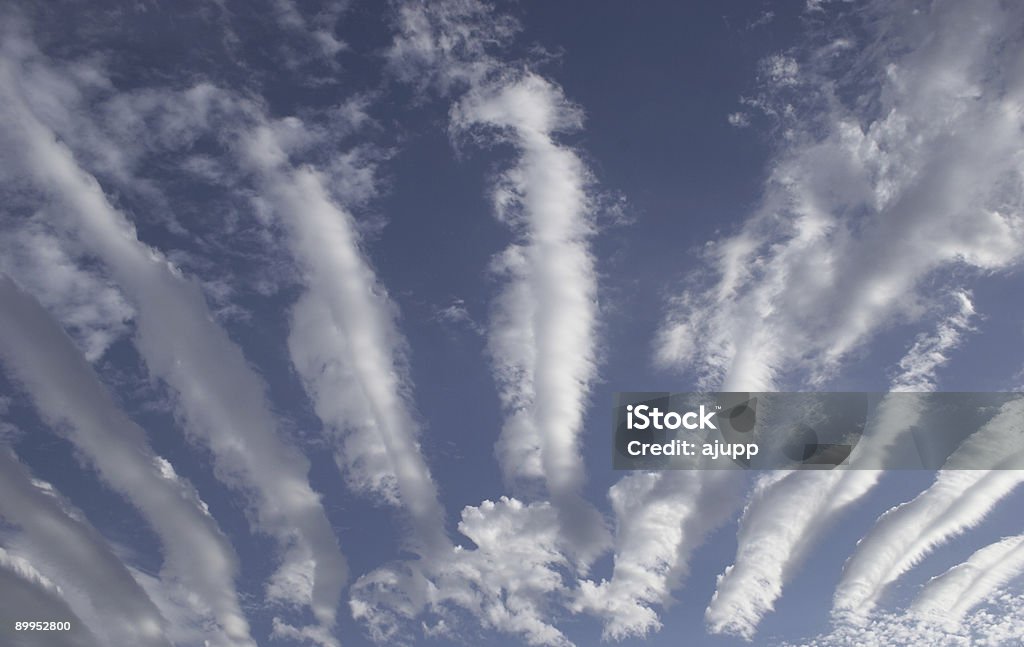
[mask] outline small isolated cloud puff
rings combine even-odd
[[[409,626],[415,618],[425,616],[424,626],[429,633],[442,634],[457,630],[462,624],[461,617],[467,613],[485,628],[518,636],[528,644],[556,647],[569,647],[572,643],[549,622],[565,589],[562,572],[568,567],[557,512],[549,502],[525,504],[515,499],[504,497],[495,502],[485,501],[478,506],[466,506],[458,530],[474,544],[475,548],[454,547],[449,554],[424,561],[392,565],[363,576],[353,586],[350,604],[354,616],[366,624],[374,641],[405,645],[412,640]]]

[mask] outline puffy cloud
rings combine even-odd
[[[557,614],[565,587],[563,573],[569,566],[564,550],[557,511],[549,502],[525,503],[503,496],[498,502],[485,501],[478,506],[466,506],[458,530],[476,546],[472,548],[454,547],[450,553],[423,564],[413,562],[388,566],[361,577],[354,585],[350,604],[354,616],[365,623],[375,641],[389,644],[404,643],[410,639],[406,627],[415,618],[424,616],[426,632],[437,635],[454,633],[461,629],[460,615],[467,613],[484,628],[518,635],[529,645],[567,646],[573,644],[548,619]]]
[[[1024,598],[1019,594],[1003,593],[993,597],[992,604],[969,615],[955,627],[941,626],[928,619],[923,619],[911,613],[879,613],[867,624],[840,623],[830,633],[794,643],[783,643],[788,647],[883,647],[891,645],[925,644],[940,647],[965,647],[971,645],[1004,645],[1018,643],[1024,636]]]

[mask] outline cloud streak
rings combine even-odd
[[[833,614],[861,619],[874,609],[887,586],[918,563],[936,547],[978,524],[1005,497],[1024,481],[1024,473],[1011,467],[1024,455],[1024,430],[1020,422],[1024,413],[1024,400],[1017,399],[1007,403],[983,426],[964,441],[950,457],[932,485],[911,501],[892,508],[880,517],[871,531],[859,542],[856,550],[846,563],[843,576],[835,592]],[[992,470],[963,468],[987,466]]]
[[[689,571],[694,551],[703,544],[710,532],[725,523],[734,513],[740,499],[743,480],[735,472],[668,471],[653,473],[638,473],[625,477],[610,489],[609,494],[616,521],[615,552],[612,579],[599,582],[582,580],[572,610],[592,614],[604,619],[603,638],[617,640],[633,637],[644,637],[663,626],[653,606],[667,605]]]
[[[488,335],[488,345],[507,419],[496,451],[507,479],[541,479],[562,517],[563,530],[585,563],[605,548],[607,539],[599,516],[579,495],[586,476],[579,446],[587,395],[596,374],[597,278],[588,240],[593,233],[587,189],[589,174],[576,153],[554,142],[554,133],[580,127],[581,114],[565,99],[560,89],[538,76],[527,73],[520,78],[500,81],[492,86],[471,89],[452,110],[452,126],[457,133],[482,127],[515,144],[521,153],[517,165],[500,176],[493,198],[500,219],[516,232],[518,240],[498,257],[494,267],[508,281],[496,300]]]
[[[929,301],[921,283],[928,277],[944,282],[955,268],[973,270],[968,275],[1011,268],[1020,263],[1024,241],[1019,199],[1022,183],[1019,147],[1024,75],[1010,53],[1020,9],[991,1],[966,5],[937,4],[927,15],[927,28],[911,27],[920,17],[905,4],[875,3],[858,10],[868,31],[857,58],[830,44],[808,50],[799,63],[780,65],[785,74],[766,77],[766,108],[778,115],[785,138],[770,171],[759,208],[735,234],[706,244],[705,252],[713,280],[676,296],[660,334],[657,357],[664,366],[693,366],[707,383],[721,383],[723,390],[770,390],[784,384],[822,385],[847,356],[887,325],[919,318]],[[844,102],[846,90],[874,98],[868,105]],[[964,35],[962,24],[985,25]],[[816,114],[813,120],[799,121],[798,114]]]
[[[0,548],[0,606],[3,610],[5,627],[19,619],[44,618],[70,622],[73,628],[66,632],[25,632],[13,633],[10,628],[6,631],[13,634],[13,647],[99,647],[96,639],[64,600],[60,588],[36,570],[27,560]]]
[[[911,612],[935,619],[942,623],[957,624],[965,615],[1019,575],[1024,572],[1024,535],[1017,535],[999,540],[973,553],[966,561],[951,568],[941,575],[934,578],[927,583],[911,606]]]
[[[65,235],[76,238],[87,253],[97,258],[137,311],[135,344],[150,374],[171,387],[190,436],[211,448],[218,478],[252,499],[254,528],[273,537],[281,550],[281,564],[268,586],[268,595],[292,604],[311,605],[318,620],[332,626],[347,567],[318,496],[309,485],[307,459],[277,436],[275,420],[266,403],[265,386],[249,366],[240,349],[213,320],[198,286],[183,276],[160,252],[140,242],[126,215],[113,207],[96,179],[79,166],[72,152],[33,112],[24,88],[32,88],[33,77],[23,75],[17,57],[7,50],[0,64],[0,90],[5,127],[1,136],[10,154],[18,155],[29,181],[55,205],[50,222]],[[189,96],[203,102],[206,94]]]
[[[992,2],[969,7],[938,4],[927,13],[927,28],[908,27],[921,17],[903,4],[874,3],[850,12],[867,29],[854,57],[848,41],[831,40],[765,59],[760,72],[765,94],[751,104],[777,122],[782,139],[758,208],[736,233],[707,244],[704,255],[712,270],[711,280],[674,298],[659,336],[656,358],[664,366],[696,368],[703,384],[728,390],[774,390],[787,387],[822,388],[854,351],[893,323],[919,320],[933,306],[922,286],[926,278],[944,282],[956,268],[995,272],[1018,265],[1024,244],[1019,198],[1022,184],[1019,149],[1008,144],[1021,130],[1022,77],[1019,63],[1006,58],[1005,46],[1015,35],[1004,26],[1018,22],[1017,10]],[[816,538],[850,505],[866,494],[879,479],[876,472],[800,472],[766,476],[756,486],[741,521],[736,561],[723,575],[706,614],[709,630],[751,637]],[[919,336],[899,365],[893,390],[934,389],[937,372],[970,325],[973,312],[969,291],[953,286],[955,310],[930,336]],[[878,427],[891,438],[875,449],[881,451],[915,423],[916,414],[903,399],[882,406]],[[965,39],[960,26],[966,22],[987,26]],[[849,102],[847,96],[869,96],[871,101]]]
[[[420,450],[404,356],[405,342],[396,323],[397,311],[363,253],[352,216],[331,198],[322,175],[310,165],[292,167],[284,148],[270,128],[259,127],[239,145],[245,160],[259,171],[266,194],[288,231],[291,250],[302,272],[307,288],[293,308],[289,348],[293,364],[302,377],[320,418],[338,442],[337,461],[351,484],[401,506],[408,512],[415,530],[411,543],[424,554],[443,554],[451,545],[444,528],[444,513],[430,472]]]
[[[824,471],[800,471],[761,477],[752,492],[740,521],[736,559],[720,577],[716,591],[706,611],[705,618],[710,632],[737,634],[751,640],[764,616],[772,611],[786,584],[795,574],[805,555],[849,507],[861,499],[877,485],[882,473],[874,468]],[[940,323],[933,335],[920,335],[898,364],[900,371],[893,379],[891,391],[926,390],[934,389],[935,371],[947,362],[947,354],[960,343],[960,332],[967,328],[974,309],[966,293],[959,292],[954,295],[956,310]],[[920,423],[926,402],[916,395],[906,393],[899,396],[883,398],[850,459],[851,464],[881,465],[894,444]]]
[[[196,605],[199,623],[213,622],[208,638],[212,645],[254,646],[246,618],[241,611],[233,583],[237,571],[236,556],[192,486],[176,475],[172,466],[151,450],[141,429],[117,409],[99,380],[62,330],[33,298],[18,289],[9,278],[0,275],[0,355],[28,389],[42,417],[54,430],[64,433],[108,485],[130,501],[160,537],[165,557],[165,575],[199,596],[203,603]]]
[[[65,591],[65,598],[75,612],[104,644],[128,644],[150,647],[172,647],[165,635],[167,623],[157,608],[100,535],[82,516],[59,497],[50,484],[35,479],[8,448],[0,448],[0,517],[19,528],[17,533],[4,539],[10,550],[24,556],[42,575]]]

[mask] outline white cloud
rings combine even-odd
[[[919,335],[910,349],[898,365],[899,374],[890,387],[892,391],[924,392],[936,389],[936,371],[949,361],[948,353],[960,344],[963,332],[970,330],[971,320],[976,313],[969,293],[961,290],[954,293],[955,311],[946,318],[932,335]]]
[[[728,114],[727,119],[728,123],[734,127],[741,128],[749,127],[751,122],[748,114],[740,111]]]
[[[908,613],[880,613],[875,615],[869,624],[839,624],[832,632],[808,640],[784,644],[788,647],[886,647],[893,645],[926,645],[938,647],[996,646],[1018,644],[1024,637],[1024,597],[1018,594],[1004,593],[993,597],[992,604],[969,615],[955,627],[946,627]]]
[[[440,322],[463,327],[477,334],[482,335],[485,333],[485,329],[476,321],[470,313],[463,299],[456,298],[451,300],[447,306],[435,308],[435,317]]]
[[[877,481],[878,473],[847,470],[778,473],[761,478],[755,486],[741,520],[737,538],[738,546],[734,564],[728,567],[719,577],[716,590],[705,614],[708,629],[713,633],[729,633],[752,639],[762,617],[774,608],[775,601],[781,596],[783,586],[792,576],[807,551],[845,508],[865,493]]]
[[[876,4],[863,10],[873,31],[858,60],[820,55],[820,50],[768,57],[760,67],[767,94],[756,101],[764,111],[780,119],[784,137],[758,210],[735,235],[707,244],[707,258],[715,274],[713,283],[683,293],[673,301],[657,347],[657,360],[664,365],[697,367],[704,385],[729,390],[774,390],[790,384],[820,388],[848,355],[894,320],[919,318],[929,300],[921,281],[959,266],[995,271],[1018,264],[1023,250],[1020,206],[1021,168],[1018,148],[1006,145],[1021,128],[1021,78],[1011,65],[1000,78],[978,74],[999,67],[999,43],[1013,36],[1004,26],[1018,21],[993,2],[968,6],[947,5],[928,14],[929,28],[902,28],[917,18],[903,5]],[[742,519],[736,563],[725,571],[706,614],[710,629],[752,637],[762,616],[770,610],[807,550],[845,507],[865,495],[878,481],[877,471],[798,473],[766,476],[758,484]],[[968,292],[954,287],[956,310],[931,336],[920,336],[900,364],[893,388],[929,389],[974,315]],[[915,411],[897,411],[910,401],[893,400],[884,415],[895,417],[881,425],[891,440],[871,446],[876,454],[915,423]],[[876,93],[880,104],[845,104],[836,89],[853,77]],[[964,39],[960,27],[968,19],[991,26]],[[976,84],[983,75],[987,84],[982,102]],[[848,48],[833,42],[828,51]]]
[[[980,549],[971,555],[968,559],[929,581],[912,604],[911,611],[916,614],[950,626],[959,624],[964,615],[987,599],[1024,572],[1024,534],[1004,538]]]
[[[503,75],[504,67],[487,53],[486,46],[502,41],[517,27],[476,1],[423,4],[405,3],[399,10],[399,34],[390,53],[393,73],[424,88],[434,82],[444,93],[461,84],[469,89],[450,111],[452,132],[514,143],[520,155],[517,165],[502,175],[493,196],[499,218],[513,229],[519,239],[495,260],[495,268],[507,278],[488,329],[488,343],[507,416],[497,454],[508,481],[541,480],[553,501],[527,504],[509,498],[465,508],[459,530],[477,545],[472,549],[457,548],[428,562],[399,564],[374,571],[356,582],[350,603],[355,616],[367,625],[378,642],[400,641],[409,622],[427,612],[437,619],[422,629],[427,634],[442,635],[459,630],[458,610],[469,613],[485,628],[517,634],[530,644],[567,645],[569,640],[546,619],[566,587],[559,571],[569,569],[567,554],[575,555],[580,569],[604,549],[607,534],[599,514],[579,496],[584,478],[578,440],[588,387],[595,374],[596,274],[586,241],[591,232],[586,187],[590,177],[575,152],[554,142],[554,132],[579,127],[580,115],[556,86],[531,73]]]
[[[798,84],[799,65],[795,59],[789,56],[779,54],[775,54],[768,57],[761,62],[761,74],[767,77],[767,81],[775,85],[782,86],[790,86]]]
[[[207,638],[211,645],[254,645],[232,584],[237,570],[235,555],[191,485],[177,476],[169,463],[153,454],[143,431],[118,409],[96,376],[60,328],[34,299],[16,288],[10,280],[0,274],[0,357],[25,385],[42,417],[54,430],[65,434],[84,458],[98,470],[100,478],[136,506],[161,540],[165,555],[164,574],[201,597],[204,608],[195,623],[210,624]]]
[[[103,644],[171,647],[165,635],[166,622],[157,608],[95,529],[76,511],[63,501],[50,484],[34,479],[8,448],[0,448],[0,518],[17,527],[18,531],[5,537],[8,550],[23,557],[40,573],[64,592],[64,598],[76,614]]]
[[[1024,79],[1010,55],[1021,8],[992,2],[940,5],[926,15],[914,15],[907,6],[880,3],[863,9],[871,32],[858,57],[824,58],[808,53],[807,61],[781,56],[766,62],[769,97],[787,135],[773,164],[760,207],[736,234],[706,244],[706,259],[714,276],[712,283],[682,293],[674,301],[660,335],[657,356],[663,365],[696,367],[707,382],[728,389],[770,390],[790,381],[815,386],[823,384],[842,361],[887,324],[920,316],[930,291],[920,288],[929,276],[940,282],[955,268],[989,272],[1017,266],[1024,250],[1024,227],[1019,200],[1022,182],[1019,140]],[[847,105],[838,89],[855,78],[860,85],[855,94],[875,97],[874,101]],[[787,88],[799,77],[801,91],[795,97]],[[802,101],[789,117],[783,104]],[[963,23],[987,26],[964,32]]]
[[[29,561],[0,547],[0,605],[12,647],[99,647],[97,640],[64,600],[60,588],[34,568]],[[58,632],[15,632],[10,623],[28,618],[44,618],[71,624],[71,630]]]
[[[709,533],[729,519],[738,505],[743,478],[735,471],[666,471],[654,473],[637,473],[624,478],[611,488],[609,495],[616,518],[615,554],[612,579],[597,583],[587,580],[581,582],[573,607],[575,611],[593,614],[604,620],[603,638],[617,640],[637,636],[642,637],[662,627],[654,606],[667,606],[672,600],[672,592],[679,587],[687,574],[694,551],[703,544]]]
[[[824,471],[801,471],[769,474],[759,479],[750,497],[740,522],[735,562],[720,576],[715,594],[706,611],[705,618],[711,632],[737,634],[749,639],[753,637],[762,618],[773,609],[787,582],[795,575],[805,555],[851,504],[860,500],[877,485],[882,472],[872,468],[883,465],[892,446],[919,424],[925,403],[921,397],[907,393],[882,399],[850,459],[853,469]],[[965,295],[957,294],[957,313],[940,323],[934,336],[922,335],[899,363],[901,372],[893,378],[893,391],[914,382],[921,391],[932,390],[935,369],[946,361],[943,353],[954,347],[973,310]]]
[[[429,3],[405,2],[398,7],[396,23],[397,33],[388,52],[388,62],[392,73],[401,80],[424,89],[433,82],[445,93],[456,86],[478,84],[491,74],[501,69],[501,64],[488,53],[488,48],[506,43],[519,28],[518,23],[509,16],[495,12],[492,7],[477,0],[449,0]]]
[[[114,341],[126,335],[129,330],[127,323],[133,318],[134,312],[119,290],[97,273],[83,268],[79,260],[71,257],[66,249],[67,244],[56,235],[49,232],[39,219],[32,219],[16,230],[6,233],[0,243],[0,271],[15,279],[21,287],[35,295],[52,310],[76,341],[89,361],[97,361]]]
[[[325,179],[313,166],[292,167],[273,130],[261,127],[241,143],[243,158],[261,174],[264,193],[287,228],[290,249],[302,271],[307,288],[293,310],[289,349],[295,367],[303,379],[319,416],[338,443],[338,463],[351,482],[403,507],[411,517],[415,530],[410,542],[423,553],[446,552],[451,544],[444,529],[444,514],[435,485],[420,450],[405,361],[405,341],[398,330],[396,310],[361,249],[359,236],[352,216],[329,196]]]
[[[472,88],[452,110],[452,126],[456,132],[492,128],[496,138],[510,140],[521,154],[516,166],[502,174],[493,197],[499,217],[516,233],[518,239],[499,256],[494,267],[508,281],[497,299],[488,335],[488,346],[507,419],[497,451],[507,481],[541,479],[561,515],[568,546],[584,565],[607,547],[607,535],[598,513],[579,496],[585,477],[579,445],[589,388],[596,375],[597,275],[588,240],[593,233],[587,189],[589,173],[575,152],[553,140],[557,132],[580,127],[581,112],[566,101],[559,87],[530,73],[489,86]]]
[[[516,633],[532,644],[565,645],[569,641],[543,618],[547,605],[543,600],[565,587],[553,565],[568,565],[565,555],[573,555],[581,572],[607,547],[608,539],[602,516],[580,496],[585,474],[578,444],[589,385],[595,376],[596,274],[587,241],[592,232],[587,191],[590,175],[574,151],[555,142],[555,133],[580,127],[581,113],[564,98],[560,88],[532,73],[515,73],[491,57],[486,48],[507,38],[517,26],[478,2],[445,2],[426,5],[407,3],[399,8],[399,34],[389,55],[393,73],[423,89],[433,83],[443,91],[469,88],[451,109],[450,127],[455,135],[470,135],[482,141],[508,141],[518,149],[518,164],[501,175],[493,197],[498,217],[512,229],[518,239],[495,260],[494,269],[507,279],[488,329],[488,345],[507,418],[496,452],[508,481],[542,481],[552,501],[524,504],[512,498],[465,509],[460,530],[477,544],[477,550],[454,549],[456,553],[422,565],[407,564],[381,569],[361,578],[353,589],[352,608],[378,641],[394,641],[404,625],[428,608],[443,616],[427,633],[448,632],[454,623],[442,610],[448,604],[468,611],[485,627]],[[509,517],[528,525],[484,532],[480,520]]]
[[[327,628],[320,626],[295,627],[275,618],[273,622],[271,637],[275,639],[291,641],[295,643],[316,645],[320,647],[340,647],[340,643]]]
[[[570,566],[564,554],[557,510],[548,502],[526,503],[503,496],[498,502],[485,501],[478,506],[466,506],[458,530],[475,544],[475,548],[454,547],[448,555],[422,565],[412,562],[384,567],[360,578],[353,587],[351,606],[353,615],[368,626],[372,638],[379,643],[406,644],[410,639],[405,628],[415,617],[426,616],[433,624],[424,619],[425,632],[444,636],[460,627],[459,614],[468,612],[484,628],[518,635],[526,644],[566,647],[572,644],[548,619],[556,613],[565,585],[562,573]]]
[[[9,155],[17,156],[25,176],[55,207],[47,212],[49,224],[79,241],[84,252],[97,258],[137,312],[135,344],[150,374],[168,384],[176,397],[179,411],[191,437],[210,447],[219,479],[252,499],[254,528],[273,536],[281,550],[281,568],[286,571],[311,559],[316,563],[312,598],[286,602],[311,605],[320,623],[332,625],[347,568],[318,496],[308,484],[308,460],[277,436],[277,423],[266,402],[265,386],[224,330],[215,324],[199,287],[180,273],[160,252],[140,242],[126,215],[113,207],[96,179],[77,164],[74,154],[34,112],[27,87],[38,93],[46,89],[32,86],[38,62],[24,66],[6,50],[0,65],[0,92],[4,97],[2,139]]]
[[[855,551],[847,562],[835,593],[833,613],[841,617],[862,618],[874,609],[886,587],[918,563],[936,547],[980,523],[998,503],[1024,481],[1024,472],[1012,468],[1024,455],[1024,430],[1020,422],[1024,413],[1024,399],[1008,401],[976,432],[967,438],[949,458],[931,486],[911,501],[892,508],[880,517],[871,531],[859,542]]]

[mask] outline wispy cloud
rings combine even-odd
[[[934,578],[927,583],[911,606],[911,612],[948,624],[958,625],[964,615],[993,595],[1002,587],[1024,572],[1024,535],[1003,538],[973,553],[966,561],[951,568],[941,575]]]
[[[25,557],[39,572],[65,592],[65,598],[75,612],[104,644],[126,644],[157,647],[170,647],[171,643],[165,636],[166,622],[157,608],[96,530],[58,495],[50,484],[35,479],[8,448],[0,448],[0,517],[19,528],[13,535],[5,533],[5,544],[13,551]]]
[[[54,632],[32,644],[31,638],[23,643],[30,647],[35,644],[42,645],[43,641],[54,647],[99,647],[96,639],[65,601],[59,587],[36,570],[29,561],[0,548],[0,606],[11,619],[35,617],[56,618],[72,623],[71,631]]]
[[[314,402],[318,415],[339,443],[338,462],[355,487],[370,491],[406,509],[415,529],[409,543],[423,554],[445,553],[451,546],[444,527],[444,514],[432,476],[420,450],[404,355],[405,341],[397,327],[397,311],[364,254],[352,216],[331,198],[323,177],[313,166],[292,167],[284,150],[271,129],[262,126],[240,144],[245,160],[261,174],[265,194],[287,228],[290,248],[303,273],[306,289],[294,308],[289,345],[292,360]]]
[[[971,321],[976,313],[969,293],[960,289],[953,294],[955,309],[938,327],[932,335],[920,334],[898,365],[899,372],[889,389],[893,391],[920,392],[933,391],[936,387],[936,372],[949,361],[949,352],[959,346],[963,333],[971,329]]]
[[[1024,246],[1019,197],[1022,183],[1019,148],[1015,145],[1021,126],[1020,100],[1024,87],[1019,68],[1009,54],[1020,9],[991,1],[968,5],[938,5],[924,17],[903,4],[877,3],[858,9],[868,30],[857,54],[821,55],[817,46],[767,59],[762,68],[766,100],[783,137],[758,209],[737,233],[708,243],[704,252],[713,280],[676,296],[660,335],[657,358],[663,365],[696,367],[706,382],[726,389],[768,390],[788,384],[822,385],[847,356],[888,324],[918,319],[930,300],[921,281],[931,276],[942,284],[954,268],[996,272],[1019,264]],[[964,34],[962,24],[985,25]],[[848,91],[866,101],[847,102]]]
[[[735,562],[720,576],[716,591],[705,614],[709,630],[715,633],[733,633],[752,639],[763,616],[772,611],[786,584],[795,574],[807,552],[850,506],[860,500],[877,485],[882,474],[877,469],[796,472],[763,476],[754,488],[740,521]],[[967,294],[959,292],[954,295],[955,311],[940,322],[932,335],[921,334],[898,364],[900,372],[893,378],[891,391],[928,391],[933,390],[936,370],[947,361],[947,353],[955,348],[974,311]],[[893,444],[918,425],[926,402],[911,393],[883,399],[865,431],[865,436],[849,459],[852,465],[882,465]]]
[[[235,555],[191,485],[176,475],[172,466],[151,450],[141,429],[119,411],[91,369],[62,330],[33,298],[20,291],[8,278],[0,275],[0,357],[25,385],[42,417],[56,431],[65,433],[83,457],[96,468],[102,480],[134,504],[159,537],[165,554],[165,575],[202,599],[195,622],[207,626],[210,645],[254,645],[246,618],[241,611],[233,583],[237,568]]]
[[[476,321],[468,309],[464,300],[460,298],[454,298],[445,307],[435,307],[435,317],[439,322],[465,328],[476,334],[481,335],[485,334],[485,330],[483,326]]]
[[[782,643],[787,647],[860,647],[866,645],[899,645],[922,644],[939,647],[958,647],[964,645],[1003,645],[1019,643],[1024,636],[1021,629],[1024,624],[1024,597],[1019,594],[1001,593],[992,597],[991,604],[968,615],[954,627],[944,626],[909,612],[876,614],[870,624],[839,624],[831,632],[802,641]]]
[[[9,155],[17,155],[26,178],[53,206],[47,222],[65,235],[76,238],[85,252],[97,259],[137,312],[134,342],[150,374],[170,386],[190,436],[211,448],[219,479],[252,498],[254,528],[274,537],[281,551],[279,567],[266,591],[290,604],[311,605],[319,621],[332,625],[347,568],[318,496],[309,485],[307,459],[277,436],[277,423],[266,404],[265,387],[225,331],[214,322],[199,287],[180,273],[160,252],[140,242],[127,216],[112,205],[97,180],[78,164],[73,153],[35,113],[28,101],[47,99],[46,86],[37,87],[17,56],[34,50],[26,46],[15,52],[7,48],[0,64],[0,90],[4,122],[3,141]],[[203,93],[188,98],[202,102],[210,97]],[[65,114],[61,118],[73,122],[73,116]]]
[[[127,335],[129,331],[128,323],[135,314],[118,289],[96,273],[85,268],[67,249],[68,245],[58,236],[49,232],[38,218],[27,221],[20,229],[6,233],[0,245],[0,270],[13,278],[52,310],[76,341],[89,361],[99,360],[114,341]]]
[[[581,582],[573,607],[575,611],[593,614],[604,620],[603,638],[616,640],[645,635],[662,627],[655,607],[667,605],[689,571],[694,551],[703,544],[710,532],[728,520],[738,507],[744,480],[734,472],[668,471],[656,473],[640,473],[625,477],[612,487],[609,493],[616,521],[614,568],[612,578],[598,583],[587,580]]]
[[[473,550],[457,549],[434,563],[389,566],[362,577],[354,588],[351,607],[378,640],[394,640],[402,625],[426,610],[442,617],[429,631],[444,634],[451,607],[469,611],[485,627],[516,633],[532,644],[566,645],[569,639],[542,618],[564,586],[556,568],[566,566],[570,554],[581,571],[608,546],[608,538],[602,517],[581,495],[585,475],[578,443],[586,401],[596,370],[597,275],[588,242],[593,232],[588,192],[589,173],[575,151],[556,142],[556,134],[580,127],[581,115],[557,86],[534,73],[516,71],[493,57],[488,48],[506,41],[518,25],[479,2],[441,2],[428,5],[405,3],[398,8],[398,35],[389,54],[392,73],[423,91],[435,87],[443,94],[460,93],[450,112],[450,129],[456,137],[513,144],[518,155],[515,165],[501,174],[492,195],[498,217],[513,230],[517,240],[495,259],[493,269],[506,282],[496,301],[487,331],[488,347],[507,418],[496,451],[507,481],[515,485],[530,481],[543,483],[551,500],[527,503],[511,498],[464,509],[460,531],[478,546]]]
[[[918,563],[936,547],[980,523],[998,503],[1024,481],[1024,473],[1011,467],[1024,453],[1020,422],[1024,409],[1024,400],[1013,400],[1003,405],[997,413],[976,432],[965,440],[949,458],[931,486],[911,501],[892,508],[880,517],[871,531],[858,543],[857,548],[847,562],[834,599],[834,615],[863,618],[874,609],[886,587]]]

